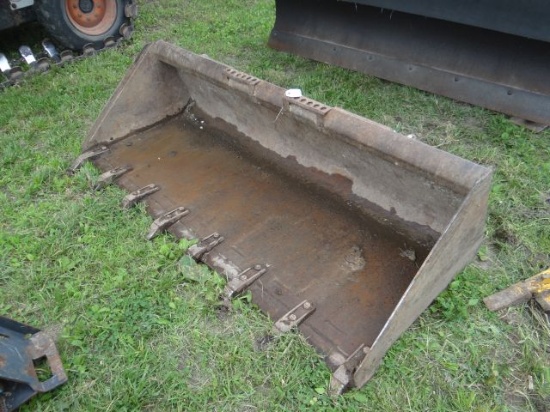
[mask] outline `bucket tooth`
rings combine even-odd
[[[215,232],[210,235],[206,237],[201,240],[196,244],[192,246],[188,249],[188,254],[194,259],[198,262],[203,261],[205,255],[209,252],[215,247],[222,243],[226,239],[218,233]]]
[[[260,277],[268,271],[269,265],[262,265],[258,264],[243,271],[237,276],[230,280],[226,286],[225,290],[225,294],[227,298],[232,298],[246,289],[250,285]]]
[[[175,223],[182,218],[188,215],[190,211],[184,207],[178,207],[160,216],[154,220],[147,235],[146,236],[147,240],[151,240],[159,234]]]
[[[160,190],[160,187],[154,184],[150,184],[143,187],[132,192],[124,197],[122,201],[122,206],[124,209],[128,209],[132,207],[137,203],[144,199],[147,196]]]
[[[90,160],[108,151],[109,150],[107,146],[102,146],[86,151],[77,157],[70,167],[68,168],[67,173],[70,175],[74,175],[81,167],[85,161]]]
[[[132,170],[132,166],[121,166],[123,167],[118,167],[105,172],[100,175],[94,187],[95,190],[101,190],[106,186],[110,184],[119,177],[128,172]]]
[[[290,331],[294,328],[298,326],[308,317],[314,312],[316,308],[309,302],[309,301],[305,300],[293,308],[279,319],[274,325],[275,331],[285,333]]]
[[[336,396],[341,394],[352,385],[353,375],[356,369],[364,358],[369,349],[366,345],[362,344],[340,365],[336,369],[333,373],[329,385],[329,395]]]

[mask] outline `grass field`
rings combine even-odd
[[[274,1],[208,1],[142,0],[134,38],[121,47],[40,76],[0,93],[0,314],[50,331],[56,339],[70,381],[56,391],[37,397],[22,409],[26,411],[129,410],[234,411],[364,410],[379,411],[550,411],[550,328],[541,315],[526,305],[495,314],[485,309],[481,298],[550,266],[550,130],[537,135],[510,122],[505,116],[371,77],[274,51],[265,45],[274,20]],[[299,87],[311,98],[358,113],[442,149],[495,169],[485,241],[476,261],[469,265],[390,350],[377,374],[367,386],[333,400],[325,393],[330,374],[322,359],[299,334],[287,334],[263,350],[257,350],[255,341],[270,330],[273,323],[250,303],[247,294],[233,302],[233,310],[222,317],[215,309],[224,280],[182,256],[189,243],[164,235],[149,243],[143,239],[151,220],[143,207],[124,213],[119,205],[124,192],[113,186],[101,192],[91,190],[99,172],[88,164],[72,178],[64,172],[78,154],[86,133],[136,55],[146,43],[162,38],[284,87]]]

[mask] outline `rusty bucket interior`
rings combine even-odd
[[[334,373],[331,387],[336,393],[350,386],[362,386],[370,379],[388,348],[473,257],[482,240],[491,170],[401,135],[384,126],[338,108],[331,107],[305,97],[286,97],[286,90],[212,60],[161,41],[146,47],[112,96],[87,137],[80,160],[91,158],[104,173],[102,180],[113,180],[129,192],[124,202],[126,206],[143,200],[154,219],[149,239],[165,228],[178,237],[198,240],[187,252],[228,279],[226,294],[228,298],[250,289],[253,301],[272,318],[281,333],[296,328],[323,354]]]

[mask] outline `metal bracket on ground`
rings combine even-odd
[[[124,209],[128,209],[132,207],[137,203],[147,196],[161,189],[160,187],[154,184],[150,184],[143,187],[132,192],[124,197],[122,201],[122,206]]]
[[[229,281],[225,288],[225,294],[228,298],[232,298],[244,290],[261,276],[267,272],[269,265],[262,265],[258,264],[245,270],[235,277]]]
[[[485,298],[484,302],[489,310],[496,311],[524,303],[534,298],[545,312],[550,312],[550,268],[534,276],[523,281],[510,286],[510,287]]]
[[[353,374],[366,355],[369,350],[368,346],[362,344],[339,366],[337,368],[332,375],[329,385],[329,395],[334,396],[342,394],[348,387],[352,386]]]
[[[110,170],[100,175],[94,187],[95,190],[100,190],[106,186],[110,184],[116,179],[126,173],[132,170],[132,166],[121,166],[123,167],[118,167]]]
[[[226,239],[218,233],[216,232],[199,241],[198,243],[194,245],[189,248],[187,253],[194,259],[198,262],[202,261],[204,255],[211,251],[215,247],[221,243]]]
[[[315,311],[315,308],[309,301],[305,300],[293,308],[283,316],[275,323],[274,327],[276,331],[285,333],[291,330],[296,327]]]
[[[83,153],[79,156],[77,158],[69,168],[68,167],[67,173],[71,175],[75,174],[78,169],[80,169],[84,162],[100,155],[108,151],[109,150],[107,146],[100,146],[100,147],[92,149]]]
[[[40,392],[47,392],[66,382],[67,378],[54,342],[46,333],[34,328],[4,317],[0,317],[0,336],[1,340],[0,351],[0,411],[10,411],[15,410],[33,396]],[[42,361],[46,363],[51,373],[47,379],[43,380],[38,376],[35,364]]]
[[[176,222],[190,213],[190,211],[184,207],[178,207],[160,216],[154,220],[146,237],[148,241],[151,240]]]

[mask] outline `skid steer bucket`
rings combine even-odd
[[[546,125],[550,125],[550,85],[548,81],[550,62],[550,26],[546,23],[550,17],[550,8],[545,0],[522,2],[507,0],[464,1],[438,0],[418,0],[413,2],[401,0],[362,0],[356,1],[326,0],[276,0],[276,21],[268,43],[275,49],[355,70],[484,107],[526,120]]]
[[[473,257],[483,237],[491,171],[486,168],[410,139],[372,121],[304,97],[287,97],[284,89],[214,61],[161,41],[147,46],[106,105],[84,143],[84,152],[75,165],[90,157],[103,172],[101,181],[113,180],[131,193],[124,200],[125,207],[144,200],[155,220],[147,237],[151,238],[165,228],[176,236],[198,240],[187,253],[227,278],[227,299],[247,289],[252,293],[253,301],[275,321],[275,328],[283,333],[297,327],[325,357],[334,372],[332,387],[336,393],[347,386],[362,386],[370,379],[388,348]]]

